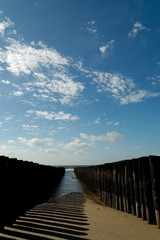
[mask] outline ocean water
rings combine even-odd
[[[82,186],[78,179],[77,179],[73,168],[67,168],[65,171],[65,173],[60,183],[53,194],[52,195],[52,199],[55,198],[55,199],[60,197],[66,194],[73,192],[81,192],[83,191]]]

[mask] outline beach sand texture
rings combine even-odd
[[[36,239],[52,239],[57,240],[61,239],[70,240],[84,240],[82,239],[91,240],[160,240],[160,230],[154,225],[150,225],[135,216],[110,208],[101,204],[95,196],[89,192],[81,193],[76,192],[68,194],[56,200],[51,199],[46,203],[38,205],[29,211],[23,216],[19,217],[12,226],[6,227],[0,234],[0,239],[18,239],[16,240],[29,239],[33,240]]]
[[[106,206],[102,205],[94,195],[90,194],[87,197],[85,207],[85,212],[88,217],[89,227],[88,235],[88,239],[93,240],[160,240],[160,229],[158,229],[156,225],[150,225],[145,221],[142,220],[142,219],[130,214],[122,212]]]

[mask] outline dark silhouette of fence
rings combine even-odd
[[[61,179],[65,171],[65,168],[58,168],[54,167],[26,161],[18,160],[15,158],[11,158],[3,156],[0,156],[0,228],[3,228],[4,225],[9,225],[19,216],[24,214],[28,210],[32,208],[36,205],[41,203],[46,202],[57,186]]]
[[[137,216],[138,217],[148,221],[149,224],[157,224],[158,228],[160,228],[160,156],[145,156],[147,157],[136,158],[138,159],[125,160],[112,163],[108,163],[101,165],[86,167],[81,167],[75,168],[75,173],[101,201],[105,204],[118,210],[124,211]]]

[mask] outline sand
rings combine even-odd
[[[158,230],[156,225],[150,225],[145,221],[130,214],[122,212],[100,204],[97,200],[97,199],[92,196],[87,194],[87,198],[85,204],[85,212],[88,217],[89,227],[89,229],[87,239],[94,240],[160,240],[160,230],[159,228]]]
[[[95,196],[89,192],[85,192],[83,193],[71,193],[57,199],[58,200],[51,199],[46,203],[35,206],[34,208],[26,212],[25,216],[21,216],[9,227],[6,226],[2,232],[0,232],[0,238],[21,240],[26,239],[35,239],[74,240],[138,240],[160,240],[160,230],[154,225],[150,225],[145,221],[134,216],[108,207],[101,204]]]

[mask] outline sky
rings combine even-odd
[[[0,155],[2,155],[49,165],[94,165],[151,155],[160,155],[160,20],[159,16],[160,4],[158,0],[68,0],[0,0],[0,131]]]

